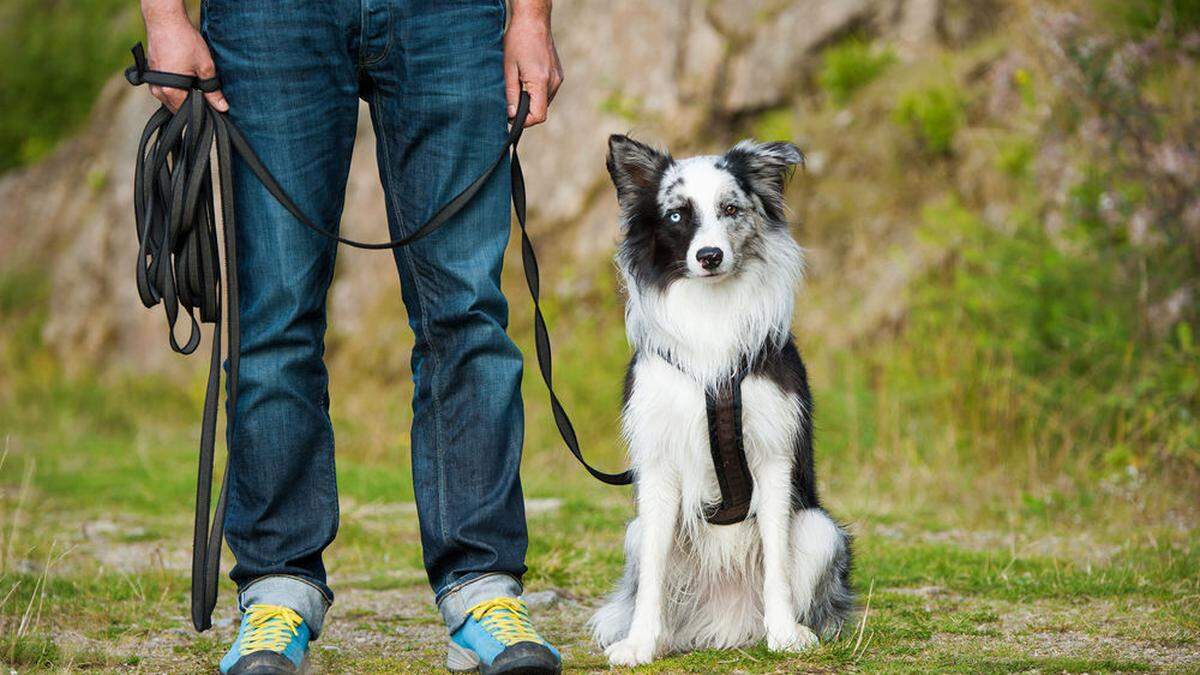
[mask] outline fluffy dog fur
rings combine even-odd
[[[608,163],[622,212],[623,240],[616,260],[627,290],[626,325],[636,352],[627,372],[623,426],[636,478],[637,517],[627,526],[626,569],[615,591],[589,622],[595,638],[613,665],[641,665],[664,653],[706,648],[732,648],[765,639],[771,650],[800,650],[839,633],[853,608],[849,535],[819,506],[813,469],[811,400],[805,369],[790,334],[794,295],[802,278],[803,253],[788,232],[782,191],[793,166],[802,162],[801,151],[789,143],[739,143],[723,155],[677,159],[624,136],[611,136]],[[705,508],[721,500],[709,447],[704,390],[729,378],[744,361],[753,364],[742,385],[744,446],[754,483],[751,517],[737,525],[711,525],[704,519]]]

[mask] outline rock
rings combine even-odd
[[[939,31],[942,37],[952,45],[961,46],[978,39],[989,32],[998,24],[1003,8],[999,0],[945,0],[939,19]]]
[[[530,609],[539,609],[552,607],[560,601],[561,597],[556,590],[551,589],[523,594],[522,598]]]
[[[837,2],[824,2],[820,0],[796,0],[774,15],[746,12],[760,20],[748,45],[734,56],[729,64],[728,81],[722,101],[724,111],[730,113],[750,111],[778,105],[788,98],[807,57],[830,41],[869,16],[874,6],[866,0],[841,0]]]
[[[942,0],[911,0],[902,5],[896,32],[897,37],[900,41],[912,46],[926,46],[937,41],[942,12]]]
[[[686,34],[679,66],[679,89],[682,102],[689,105],[708,106],[714,94],[727,51],[726,40],[708,19],[702,3],[692,3],[687,17]]]
[[[712,0],[707,10],[709,18],[720,31],[734,41],[742,43],[749,41],[762,23],[769,21],[787,8],[792,2],[788,0]]]
[[[562,504],[562,500],[557,498],[533,498],[525,500],[525,509],[527,514],[547,513],[558,510]]]

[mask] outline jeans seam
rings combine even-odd
[[[434,341],[430,337],[428,314],[425,310],[425,293],[417,267],[412,257],[409,247],[405,246],[400,250],[401,256],[412,277],[415,288],[421,327],[434,363],[434,371],[430,377],[430,386],[433,402],[434,424],[434,441],[437,470],[438,512],[438,524],[442,538],[449,540],[449,535],[446,522],[445,483],[443,444],[442,405],[437,386],[438,375],[442,372],[441,358]],[[373,87],[372,102],[375,107],[379,130],[383,132],[377,140],[384,156],[384,170],[389,189],[385,191],[401,227],[402,232],[406,230],[402,212],[396,200],[397,187],[394,185],[390,154],[386,140],[389,136],[385,128],[385,120],[380,107],[378,85]]]
[[[386,41],[383,49],[377,56],[369,58],[360,57],[359,67],[364,68],[376,65],[384,60],[389,55],[393,40],[392,33],[392,11],[390,5],[386,8],[386,27],[385,25]],[[365,25],[366,10],[364,5],[362,17],[363,17],[360,27]],[[365,55],[365,42],[361,53]]]

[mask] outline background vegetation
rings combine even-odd
[[[0,171],[37,161],[48,153],[58,140],[73,133],[86,116],[101,86],[118,68],[127,65],[129,47],[140,38],[141,24],[136,4],[121,0],[5,0],[0,7],[0,101]]]
[[[790,659],[757,649],[676,657],[656,666],[666,670],[912,669],[1102,671],[1200,668],[1200,544],[1195,536],[1200,472],[1200,114],[1200,3],[1189,0],[1094,3],[993,3],[985,27],[945,38],[943,46],[913,50],[861,29],[827,46],[804,75],[789,104],[716,124],[712,146],[745,135],[797,139],[810,152],[809,168],[794,179],[790,196],[813,269],[795,327],[816,387],[820,473],[829,504],[857,533],[861,622],[842,640]],[[214,635],[192,638],[185,626],[186,545],[200,379],[189,389],[99,367],[69,374],[43,340],[49,285],[38,269],[0,271],[0,661],[18,669],[205,669],[234,630],[227,616]],[[328,670],[430,669],[440,661],[440,635],[423,589],[407,458],[408,374],[377,366],[399,360],[342,333],[329,342],[344,524],[328,560],[342,596],[317,657]],[[102,83],[120,64],[137,25],[116,2],[56,3],[14,0],[0,8],[0,41],[0,170],[37,160],[81,119]],[[539,383],[527,377],[528,448],[523,470],[529,495],[547,506],[533,515],[529,588],[558,590],[560,602],[544,611],[547,631],[580,668],[602,668],[580,625],[620,569],[620,526],[630,513],[627,493],[593,485],[558,446]],[[615,431],[626,346],[613,270],[552,254],[546,277],[562,280],[548,306],[562,391],[590,453],[610,468],[623,462]],[[517,277],[509,282],[515,337],[531,355],[530,317]],[[606,104],[636,116],[639,102],[614,94]]]

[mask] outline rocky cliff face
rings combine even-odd
[[[568,77],[547,124],[527,133],[524,156],[535,236],[556,255],[606,264],[616,235],[616,212],[604,168],[605,138],[613,132],[631,133],[682,152],[702,150],[726,141],[733,122],[749,114],[792,101],[813,54],[833,40],[859,28],[918,43],[955,29],[941,0],[847,0],[833,3],[816,0],[572,0],[556,7],[555,32]],[[133,161],[140,128],[156,105],[143,90],[134,90],[116,77],[105,89],[84,132],[41,164],[0,178],[0,263],[5,269],[42,269],[52,280],[52,303],[44,337],[72,367],[119,367],[151,360],[156,368],[179,363],[164,345],[162,315],[141,309],[133,284],[135,246],[131,211]],[[364,339],[394,340],[395,330],[404,330],[394,270],[386,256],[344,249],[331,293],[331,331]],[[371,148],[374,139],[364,111],[349,183],[343,230],[351,236],[377,240],[385,231],[384,204]]]

